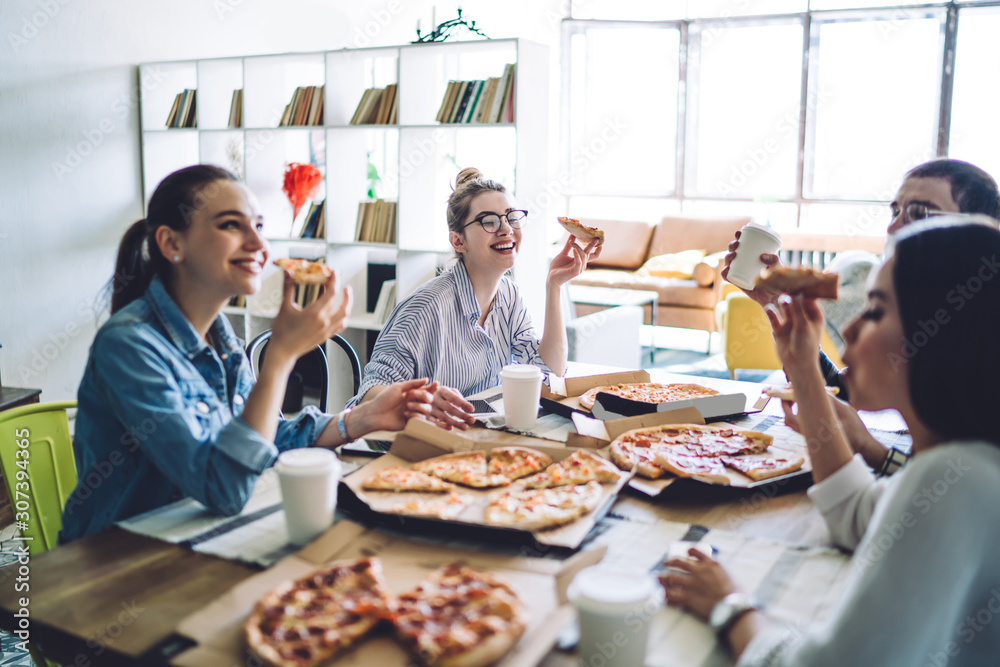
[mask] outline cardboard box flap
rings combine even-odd
[[[414,417],[408,421],[402,433],[412,438],[435,446],[441,449],[446,453],[476,450],[475,441],[463,435],[457,430],[446,430],[421,417]],[[407,459],[411,461],[420,459]]]
[[[573,414],[573,421],[577,431],[576,437],[572,435],[566,444],[576,447],[602,448],[623,433],[630,430],[667,424],[676,424],[685,423],[704,424],[705,422],[700,412],[694,408],[684,408],[667,412],[656,412],[625,418],[606,421],[579,414]]]
[[[636,370],[596,375],[565,378],[556,376],[551,376],[549,389],[543,386],[542,395],[547,398],[556,399],[578,396],[595,387],[607,385],[643,383],[651,382],[649,373],[643,370]]]

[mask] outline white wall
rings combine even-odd
[[[426,33],[431,24],[431,2],[406,0],[97,0],[4,0],[0,5],[0,345],[0,371],[4,385],[43,388],[42,400],[75,399],[99,313],[94,301],[112,271],[118,241],[126,228],[142,215],[137,65],[141,62],[398,44],[412,41],[417,18]],[[551,115],[557,112],[560,18],[568,14],[569,0],[510,0],[504,3],[470,0],[458,3],[435,3],[437,22],[454,17],[456,4],[491,37],[522,37],[550,45],[553,64]],[[554,118],[550,122],[554,144],[557,125]]]

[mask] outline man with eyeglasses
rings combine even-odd
[[[983,170],[967,162],[950,159],[938,159],[921,164],[909,171],[890,205],[892,220],[886,232],[891,235],[913,222],[934,216],[952,213],[969,214],[983,214],[1000,220],[1000,190],[995,180]],[[873,469],[884,475],[892,474],[905,463],[907,456],[900,451],[884,446],[871,435],[861,422],[856,412],[845,403],[837,401],[837,412],[852,446]],[[839,376],[840,371],[821,350],[818,360],[828,385],[838,387],[842,398],[847,401],[847,387]],[[846,303],[865,303],[866,276],[860,274],[850,284],[850,289],[841,289],[841,302]],[[777,302],[780,293],[755,288],[744,292],[762,306]],[[729,246],[722,275],[726,277],[739,245],[738,236]],[[779,260],[775,254],[763,254],[760,258],[765,265],[776,265]],[[786,405],[786,420],[791,426],[796,427],[794,416]],[[840,319],[846,325],[856,313],[848,313],[849,317]]]

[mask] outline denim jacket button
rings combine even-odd
[[[233,399],[233,402],[237,405],[243,405],[244,403],[244,399],[242,395],[236,394]]]
[[[208,404],[200,400],[197,404],[197,410],[203,414],[208,414],[210,411]]]

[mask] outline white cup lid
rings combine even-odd
[[[628,613],[637,607],[658,602],[662,597],[662,590],[658,583],[645,573],[625,571],[598,565],[587,568],[578,573],[574,579],[568,592],[570,599],[578,608],[600,614],[611,614]]]
[[[512,364],[504,367],[501,371],[501,377],[514,380],[533,380],[541,377],[542,373],[540,368],[536,366],[530,365]]]
[[[279,473],[295,475],[297,474],[306,475],[340,469],[340,461],[333,452],[327,449],[311,447],[289,450],[281,453],[275,466]]]
[[[756,222],[747,223],[742,229],[745,230],[751,229],[756,230],[769,236],[779,242],[782,240],[780,234],[770,227]]]

